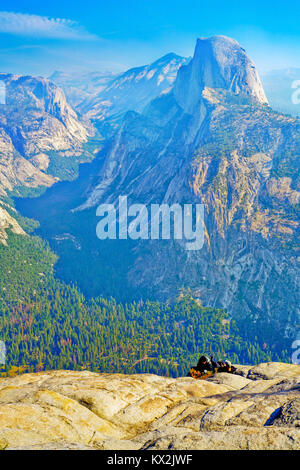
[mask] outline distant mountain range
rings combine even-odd
[[[133,68],[115,77],[108,74],[87,74],[80,77],[66,74],[55,73],[50,77],[60,86],[62,86],[66,93],[70,98],[72,103],[80,114],[86,118],[91,119],[102,133],[109,134],[113,133],[120,122],[125,113],[129,110],[140,112],[151,100],[170,89],[174,83],[179,68],[184,64],[188,63],[189,59],[181,57],[173,53],[170,53],[149,65]]]
[[[125,112],[129,110],[141,112],[149,102],[157,96],[171,88],[175,81],[179,68],[190,60],[171,53],[149,65],[134,68],[117,77],[112,81],[102,90],[89,100],[84,101],[79,107],[82,113],[97,120],[102,120],[106,118],[120,118]]]
[[[154,98],[153,93],[162,92],[174,83],[177,71],[180,66],[188,63],[190,58],[179,57],[175,54],[169,54],[147,66],[131,69],[122,74],[113,74],[109,72],[71,73],[57,71],[50,76],[51,80],[63,89],[70,104],[80,112],[86,113],[97,120],[118,113],[118,108],[125,110],[131,109],[137,111],[141,111],[144,103]],[[261,73],[262,84],[270,105],[274,110],[294,116],[300,116],[300,104],[293,103],[292,98],[295,89],[291,88],[295,81],[300,80],[300,68],[287,68]],[[147,79],[155,71],[154,81],[151,79],[152,91]],[[135,90],[132,97],[131,87],[135,87],[134,83],[139,85]],[[165,79],[161,82],[161,77],[165,75]],[[158,86],[157,91],[155,85],[155,79]],[[118,99],[122,102],[116,106]]]
[[[107,85],[113,81],[116,76],[117,75],[110,72],[92,72],[80,73],[55,71],[49,78],[49,80],[53,81],[55,84],[63,89],[66,95],[68,102],[74,107],[78,106],[84,101],[92,96],[96,95],[105,89]]]

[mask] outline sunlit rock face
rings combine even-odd
[[[0,106],[0,127],[4,128],[10,137],[16,150],[24,156],[32,156],[44,151],[51,150],[56,151],[80,148],[82,142],[87,141],[87,131],[79,121],[75,112],[66,101],[63,91],[52,82],[44,78],[39,77],[23,76],[8,74],[0,74],[0,79],[5,85],[6,94],[5,103]]]
[[[50,81],[40,77],[23,76],[1,73],[0,80],[5,89],[4,101],[0,105],[0,195],[4,195],[18,186],[33,188],[40,186],[51,186],[56,180],[48,169],[50,160],[53,154],[61,156],[79,156],[83,153],[82,144],[88,140],[88,132],[78,119],[77,115],[66,101],[63,91]]]
[[[207,381],[188,378],[173,379],[147,374],[136,375],[98,374],[87,372],[56,371],[25,375],[8,379],[0,379],[0,448],[15,449],[171,449],[232,449],[236,450],[253,449],[295,450],[300,448],[300,432],[299,428],[300,410],[300,366],[276,363],[269,363],[238,368],[238,375],[218,374]]]
[[[244,95],[254,99],[260,104],[268,103],[257,71],[253,63],[249,58],[242,47],[233,39],[222,36],[215,36],[208,39],[198,38],[193,58],[189,64],[182,67],[179,71],[175,86],[175,96],[177,101],[187,113],[193,114],[199,106],[202,97],[202,93],[205,88],[221,89],[226,90],[238,95]]]
[[[21,235],[25,235],[25,233],[16,220],[9,214],[5,208],[0,205],[0,244],[8,245],[7,244],[7,240],[8,236],[7,231],[11,231],[16,234]]]

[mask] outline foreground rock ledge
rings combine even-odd
[[[0,379],[0,449],[108,449],[112,450],[129,449],[187,449],[300,449],[300,366],[280,363],[267,363],[254,366],[238,366],[239,375],[219,374],[205,381],[188,378],[173,379],[146,374],[137,375],[99,374],[89,372],[55,371],[24,375],[13,378]]]

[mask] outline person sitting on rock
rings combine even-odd
[[[204,356],[201,356],[196,367],[197,370],[202,373],[213,372],[214,372],[215,364],[214,362],[213,364],[212,357],[210,360],[208,356],[202,355]]]
[[[189,377],[198,378],[205,378],[209,376],[213,375],[216,369],[216,363],[212,362],[212,358],[210,360],[208,356],[202,355],[204,356],[201,356],[198,362],[197,366],[191,367],[191,368],[188,374]]]
[[[234,373],[236,370],[236,368],[230,364],[232,363],[228,360],[222,361],[214,361],[213,356],[209,357],[203,354],[200,358],[196,367],[192,367],[189,372],[188,376],[196,378],[202,378],[211,375],[215,373],[220,372]]]

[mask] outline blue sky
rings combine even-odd
[[[257,65],[260,71],[290,67],[300,67],[300,0],[273,1],[253,0],[249,1],[155,0],[98,0],[70,1],[0,0],[0,60],[2,72],[48,75],[55,70],[77,71],[84,70],[107,70],[120,71],[131,67],[148,63],[169,52],[174,52],[186,56],[192,56],[196,38],[222,34],[233,37],[239,41]]]

